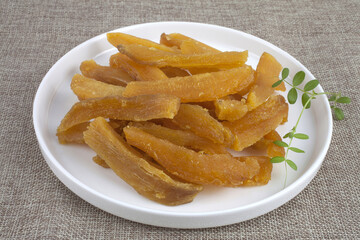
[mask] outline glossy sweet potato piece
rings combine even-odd
[[[218,53],[222,52],[218,50],[207,45],[192,39],[190,39],[182,42],[181,46],[180,44],[180,49],[182,54],[189,54],[187,55],[193,54],[212,53]]]
[[[140,64],[137,63],[125,55],[118,53],[119,54],[112,55],[110,58],[110,66],[114,68],[119,68],[126,72],[127,73],[134,79],[140,81],[152,81],[166,79],[168,78],[164,72],[157,67],[153,66],[146,65]]]
[[[244,181],[243,186],[253,186],[264,185],[268,183],[271,178],[271,174],[273,166],[271,162],[269,157],[261,156],[256,156],[258,157],[254,157],[258,162],[260,166],[260,170],[258,174],[257,174],[252,178]]]
[[[138,128],[127,126],[124,130],[127,142],[145,152],[156,160],[161,165],[167,169],[171,173],[187,181],[199,184],[208,184],[232,187],[236,187],[242,185],[245,180],[253,178],[257,174],[259,173],[260,167],[256,158],[250,157],[242,157],[236,158],[226,154],[212,154],[210,155],[199,153],[181,146],[176,145],[166,140],[158,138]]]
[[[163,171],[155,167],[151,164],[137,151],[126,143],[124,139],[112,129],[105,119],[100,117],[95,119],[90,125],[89,130],[84,132],[84,137],[85,141],[106,163],[114,172],[137,191],[141,195],[159,203],[172,206],[191,202],[197,193],[201,191],[204,187],[197,185],[178,181],[173,179]]]
[[[169,47],[175,47],[179,49],[181,45],[184,40],[188,40],[190,38],[182,34],[177,33],[173,33],[169,34],[162,33],[160,37],[160,44],[161,44],[165,45]]]
[[[234,121],[239,119],[243,117],[248,111],[248,107],[247,107],[245,99],[241,100],[242,101],[237,100],[227,99],[219,99],[214,101],[215,111],[217,118],[220,120]]]
[[[285,152],[284,147],[277,146],[277,145],[273,143],[274,141],[278,140],[282,140],[281,136],[277,133],[278,132],[274,130],[267,134],[257,142],[253,145],[251,147],[252,149],[264,151],[266,152],[267,156],[271,158],[277,156],[285,156]]]
[[[247,66],[223,71],[202,74],[184,77],[177,77],[166,80],[162,80],[149,82],[132,82],[128,84],[122,95],[127,97],[148,94],[154,94],[159,93],[173,95],[181,98],[181,102],[200,102],[213,100],[235,93],[248,86],[254,79],[254,70],[250,67]]]
[[[84,122],[79,124],[78,124],[70,128],[65,131],[59,132],[56,134],[58,138],[59,143],[64,144],[71,144],[73,143],[84,144],[83,136],[83,132],[86,130],[89,125],[89,122]]]
[[[240,67],[244,65],[247,60],[248,55],[248,51],[240,52],[230,52],[211,53],[195,54],[189,55],[171,52],[163,51],[155,48],[151,48],[140,45],[131,44],[129,45],[118,45],[119,52],[126,55],[135,61],[142,64],[152,65],[160,67],[170,66],[174,67],[185,68],[195,67],[208,68],[224,68],[226,69]]]
[[[277,146],[277,145],[272,142],[279,140],[280,142],[282,139],[280,135],[279,135],[277,131],[274,130],[264,136],[265,142],[266,140],[267,150],[267,155],[271,158],[277,156],[285,156],[285,152],[284,147]]]
[[[166,46],[152,41],[127,34],[118,32],[113,32],[115,33],[107,33],[107,39],[109,43],[116,47],[119,45],[137,44],[151,48],[159,49],[160,50],[170,52],[175,52],[176,50],[175,48],[171,48]]]
[[[277,95],[273,95],[264,103],[258,107],[253,110],[248,112],[245,116],[238,120],[232,122],[226,121],[222,123],[222,124],[230,129],[237,137],[238,141],[232,147],[234,150],[239,151],[243,150],[243,149],[252,145],[258,141],[264,136],[277,128],[278,125],[287,117],[288,113],[288,105],[285,101],[284,97]]]
[[[188,54],[207,53],[216,53],[220,52],[220,51],[203,43],[196,40],[187,36],[186,36],[179,33],[166,34],[164,32],[161,36],[160,43],[170,47],[176,47],[180,49],[183,54]]]
[[[164,67],[160,69],[165,73],[168,78],[179,77],[183,77],[188,76],[190,75],[188,71],[180,68],[172,67]]]
[[[207,110],[198,105],[186,104],[181,104],[178,112],[173,119],[173,122],[183,129],[189,130],[193,132],[197,135],[204,138],[208,139],[215,143],[224,144],[230,147],[234,140],[234,136],[231,131],[210,115]]]
[[[56,134],[58,138],[59,143],[64,144],[72,144],[76,143],[79,144],[83,144],[85,143],[83,139],[83,133],[88,127],[90,123],[91,122],[85,122],[76,125],[70,128],[65,131],[59,132]],[[110,120],[109,122],[110,126],[114,128],[118,133],[122,133],[122,129],[128,124],[128,121],[120,120]]]
[[[127,98],[116,96],[111,96],[102,98],[88,99],[75,103],[67,114],[66,114],[57,130],[59,132],[65,131],[71,127],[83,122],[85,122],[100,116],[106,118],[116,119],[121,120],[142,121],[159,118],[173,118],[179,109],[180,103],[180,99],[176,97],[168,95],[142,95],[137,97]]]
[[[193,149],[193,150],[202,151],[209,154],[224,154],[228,153],[224,145],[216,144],[209,140],[198,136],[190,131],[181,130],[177,130],[165,127],[149,122],[133,122],[128,125],[131,126],[136,127],[146,132],[155,136],[155,137],[167,140],[177,145],[182,146]]]
[[[90,78],[85,77],[79,74],[75,74],[70,85],[72,90],[77,96],[79,100],[82,100],[92,98],[96,98],[116,95],[121,96],[125,88],[121,86],[117,86],[98,81]]]
[[[94,60],[86,60],[88,61],[83,61],[80,66],[81,73],[86,77],[90,78],[95,79],[102,82],[114,85],[122,86],[126,86],[128,82],[129,82],[133,81],[132,77],[126,72],[120,69],[112,68],[111,67],[98,65]]]
[[[110,168],[105,161],[106,160],[104,160],[99,156],[97,155],[93,157],[93,161],[100,166],[106,168]]]
[[[257,66],[255,77],[255,82],[250,91],[247,98],[247,102],[250,110],[255,108],[265,102],[268,97],[273,94],[275,90],[281,90],[284,91],[285,87],[284,83],[280,84],[276,89],[272,87],[275,82],[279,80],[279,75],[282,69],[282,67],[278,61],[271,55],[265,52],[264,52],[261,57]]]

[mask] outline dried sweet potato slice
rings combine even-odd
[[[79,124],[78,124],[70,128],[65,131],[59,132],[56,134],[58,138],[59,143],[63,144],[67,144],[74,143],[84,144],[83,136],[83,132],[86,130],[89,125],[89,122],[84,122]]]
[[[265,52],[264,52],[261,57],[257,66],[255,77],[255,82],[250,91],[247,98],[247,102],[249,109],[253,109],[265,102],[268,97],[273,94],[275,90],[280,90],[285,91],[285,86],[282,82],[276,89],[272,87],[275,82],[279,80],[279,75],[282,69],[281,64],[271,55]]]
[[[92,98],[96,98],[109,96],[116,95],[121,96],[125,88],[121,86],[117,86],[98,81],[97,80],[85,77],[79,74],[75,74],[72,80],[71,84],[71,88],[80,101],[81,100]]]
[[[277,131],[274,130],[267,134],[261,139],[253,145],[250,147],[258,150],[265,150],[267,155],[267,156],[271,158],[276,156],[280,156],[284,157],[285,156],[285,152],[284,147],[281,147],[273,143],[274,141],[278,140],[282,140],[281,136],[279,135]]]
[[[180,49],[181,49],[182,53],[185,54],[192,54],[210,52],[216,53],[220,51],[201,42],[189,37],[179,33],[175,33],[167,34],[163,33],[160,39],[160,43],[170,47],[174,47],[174,46]]]
[[[141,195],[147,198],[162,204],[173,206],[187,203],[192,201],[196,194],[202,190],[203,186],[182,182],[175,180],[169,176],[163,171],[155,167],[143,158],[141,154],[125,142],[125,140],[111,128],[104,118],[98,117],[90,125],[88,130],[84,132],[84,137],[85,141],[106,163],[114,172],[137,191]]]
[[[191,68],[187,68],[187,69],[191,74],[192,75],[202,74],[205,73],[209,73],[221,71],[221,69],[217,68],[209,68],[193,67],[189,67]]]
[[[153,66],[146,65],[140,64],[134,61],[125,55],[121,54],[122,53],[118,53],[116,54],[111,56],[110,59],[110,66],[114,68],[119,68],[126,72],[134,79],[140,81],[152,81],[166,79],[168,78],[164,72],[157,67]]]
[[[206,153],[211,154],[224,154],[228,153],[224,145],[216,144],[209,140],[198,136],[190,131],[180,130],[171,129],[166,127],[149,122],[133,122],[128,125],[133,126],[138,128],[142,130],[159,138],[167,140],[177,145],[182,146]]]
[[[243,149],[252,145],[258,141],[265,135],[273,130],[287,117],[288,113],[288,105],[285,101],[284,97],[280,95],[273,95],[264,103],[258,107],[253,110],[248,112],[245,116],[238,120],[231,122],[225,120],[222,124],[227,127],[236,135],[238,140],[232,147],[234,150],[239,151],[243,150]]]
[[[201,42],[189,37],[179,33],[175,33],[167,34],[163,33],[160,39],[160,43],[170,47],[176,47],[180,49],[183,54],[192,54],[210,52],[216,53],[220,51]]]
[[[267,142],[267,155],[271,158],[277,156],[285,156],[285,152],[284,147],[281,147],[273,143],[275,141],[281,141],[282,139],[280,135],[279,135],[277,131],[274,130],[264,136],[264,138]]]
[[[57,130],[59,132],[65,131],[71,127],[78,124],[100,116],[107,118],[122,120],[143,121],[159,118],[173,118],[179,109],[180,103],[180,99],[174,96],[166,95],[162,95],[143,95],[130,98],[126,98],[118,96],[111,96],[102,98],[88,99],[75,103],[70,110],[65,116],[61,122]]]
[[[204,138],[211,140],[215,143],[224,144],[230,147],[234,140],[234,136],[231,131],[210,115],[206,109],[201,107],[201,106],[189,104],[181,104],[178,112],[173,119],[173,122],[183,129],[189,130],[193,132],[197,135]]]
[[[181,44],[184,40],[188,40],[190,38],[182,34],[177,33],[173,33],[169,34],[162,33],[160,37],[160,44],[167,45],[165,46],[171,47],[175,47],[179,49],[180,49]]]
[[[104,167],[105,168],[110,168],[105,161],[106,160],[104,160],[99,156],[97,155],[93,157],[93,161],[100,166]]]
[[[239,119],[243,117],[248,111],[248,107],[247,107],[245,99],[241,100],[242,101],[237,100],[227,99],[219,99],[214,101],[215,111],[217,118],[220,120],[234,121]]]
[[[180,68],[172,67],[164,67],[160,69],[165,73],[168,78],[179,77],[189,76],[190,75],[188,71]]]
[[[107,33],[107,39],[109,43],[116,47],[119,45],[136,44],[165,51],[171,52],[175,52],[177,50],[174,48],[168,47],[164,45],[145,39],[141,38],[131,35],[123,33],[117,32],[113,32],[115,33]]]
[[[248,51],[239,52],[231,51],[227,52],[213,53],[208,53],[187,55],[178,53],[163,51],[155,48],[151,48],[140,45],[131,44],[129,45],[118,45],[119,52],[126,55],[135,61],[142,64],[152,65],[160,67],[170,66],[174,67],[187,68],[191,67],[212,68],[226,68],[226,69],[238,67],[243,66],[247,60],[248,55]]]
[[[218,53],[222,52],[205,44],[200,42],[193,39],[188,39],[190,40],[186,40],[181,43],[180,48],[182,54],[193,54],[212,53]]]
[[[253,178],[257,174],[259,173],[260,167],[256,158],[248,157],[243,157],[236,158],[226,154],[212,154],[210,155],[199,153],[181,146],[176,145],[166,140],[158,138],[138,128],[129,126],[123,129],[128,143],[142,150],[155,159],[155,160],[172,174],[181,178],[187,181],[199,184],[208,184],[235,187],[242,185],[245,180]]]
[[[126,72],[120,69],[112,68],[111,67],[98,65],[94,60],[86,60],[88,61],[83,61],[80,66],[81,73],[86,77],[95,79],[102,82],[114,85],[122,86],[126,86],[128,82],[129,82],[133,81],[132,77]]]
[[[79,144],[83,144],[85,143],[83,139],[83,133],[88,127],[90,123],[91,122],[85,122],[76,125],[70,128],[65,131],[59,132],[56,134],[58,138],[59,143],[64,144],[72,144],[76,143]],[[128,124],[128,121],[120,120],[110,120],[109,122],[110,126],[114,128],[119,134],[122,133],[122,129]]]
[[[207,73],[184,77],[177,77],[166,80],[153,81],[149,82],[132,82],[128,84],[122,95],[127,97],[148,94],[153,94],[160,93],[178,96],[182,102],[200,102],[213,100],[235,93],[248,86],[254,79],[254,72],[252,68],[248,66],[237,68],[228,70],[210,73]]]
[[[258,162],[260,166],[260,170],[258,174],[257,174],[252,178],[244,181],[243,186],[253,186],[264,185],[268,183],[271,178],[271,174],[273,166],[271,162],[269,157],[261,156],[256,156],[258,157],[254,157]]]

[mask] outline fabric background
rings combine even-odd
[[[359,101],[357,94],[359,90],[360,34],[360,4],[359,0],[347,1],[242,1],[232,0],[216,1],[212,0],[202,1],[142,1],[138,0],[114,1],[24,1],[2,0],[0,4],[0,85],[0,233],[0,239],[237,239],[241,238],[258,239],[359,239],[360,200],[359,161],[360,152]],[[263,216],[245,222],[217,228],[188,230],[160,228],[132,222],[109,214],[92,206],[78,197],[64,186],[55,176],[45,162],[38,147],[32,123],[32,102],[39,84],[46,73],[56,61],[75,46],[99,34],[121,27],[140,23],[171,20],[210,23],[240,30],[267,40],[288,52],[306,66],[320,81],[326,91],[341,91],[352,99],[352,103],[343,107],[347,118],[342,122],[335,121],[332,142],[325,160],[318,174],[305,190],[285,205]]]

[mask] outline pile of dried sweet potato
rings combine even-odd
[[[271,85],[276,82],[282,67],[268,52],[262,55],[255,71],[245,63],[248,56],[248,52],[222,52],[196,40],[178,33],[161,35],[160,44],[123,33],[107,33],[108,41],[120,52],[110,57],[110,66],[100,66],[94,60],[85,61],[80,65],[81,74],[74,75],[70,87],[79,99],[62,120],[57,130],[58,141],[63,144],[74,143],[87,143],[97,154],[93,160],[103,167],[109,167],[140,194],[157,202],[168,205],[178,205],[192,201],[196,194],[202,190],[204,185],[216,185],[232,187],[260,185],[267,184],[271,177],[272,165],[270,157],[284,155],[284,149],[275,145],[273,141],[282,139],[275,130],[278,125],[287,121],[288,106],[283,97],[275,94],[275,90],[285,91],[283,83],[274,89]],[[227,149],[239,151],[249,147],[265,150],[267,156],[253,156],[233,157]]]

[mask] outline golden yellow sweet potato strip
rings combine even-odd
[[[285,156],[285,152],[284,147],[281,147],[273,143],[273,142],[277,140],[281,141],[282,139],[280,135],[279,135],[277,131],[274,130],[264,136],[264,140],[265,138],[267,142],[267,155],[271,158],[276,156],[280,156],[284,157]]]
[[[91,122],[85,122],[76,125],[63,132],[59,132],[56,134],[58,138],[59,143],[64,144],[72,144],[76,143],[79,144],[83,144],[85,143],[83,139],[83,133],[88,127],[90,123]],[[114,128],[114,130],[118,132],[119,134],[122,133],[122,129],[128,124],[128,121],[120,120],[110,120],[109,122],[110,126]]]
[[[143,158],[142,154],[137,151],[126,143],[124,139],[112,129],[105,119],[100,117],[95,119],[90,125],[89,130],[84,132],[84,137],[85,141],[106,163],[114,172],[137,191],[141,195],[147,198],[162,204],[173,206],[191,202],[197,193],[201,191],[203,187],[199,185],[177,181],[170,177],[163,171],[155,167]]]
[[[260,170],[258,174],[257,174],[252,178],[244,181],[243,186],[253,186],[264,185],[268,183],[271,178],[271,174],[273,165],[272,164],[269,157],[261,156],[256,157],[256,158],[260,166]]]
[[[186,69],[192,74],[190,75],[195,75],[199,74],[208,73],[217,72],[222,70],[226,70],[227,69],[211,68],[207,68],[195,67],[191,67]]]
[[[238,140],[232,147],[234,150],[239,151],[243,150],[243,149],[252,145],[258,141],[265,135],[277,128],[278,125],[287,117],[288,113],[288,105],[285,101],[284,97],[277,95],[273,95],[264,103],[258,107],[253,110],[248,112],[245,116],[238,120],[232,122],[228,121],[224,121],[222,124],[230,129],[232,133],[236,135]]]
[[[109,43],[116,47],[119,45],[137,44],[151,48],[159,49],[160,50],[170,52],[174,52],[178,51],[174,48],[168,47],[164,45],[145,39],[141,38],[131,35],[123,33],[117,32],[113,32],[115,33],[107,33],[107,39]]]
[[[116,54],[111,56],[110,59],[110,66],[114,68],[119,68],[126,72],[134,79],[140,81],[152,81],[166,79],[168,78],[164,72],[157,67],[153,66],[140,64],[134,61],[125,55],[121,54],[122,53],[118,53]]]
[[[168,78],[179,77],[189,76],[190,75],[189,72],[183,69],[174,67],[164,67],[160,69],[165,73]]]
[[[179,109],[180,103],[180,99],[174,96],[166,95],[162,95],[143,95],[130,98],[126,98],[118,96],[111,96],[102,98],[88,99],[75,103],[62,120],[57,130],[59,132],[65,131],[71,127],[83,122],[85,122],[97,117],[101,117],[121,120],[144,121],[159,118],[173,118]]]
[[[133,122],[128,125],[131,126],[136,127],[142,130],[159,138],[167,140],[177,145],[182,146],[210,154],[224,154],[228,153],[224,145],[216,144],[209,140],[198,136],[190,131],[180,130],[176,130],[165,127],[149,122]]]
[[[277,131],[274,130],[267,134],[261,139],[253,145],[250,147],[261,150],[266,150],[267,156],[271,158],[277,156],[285,156],[285,152],[284,147],[281,147],[273,143],[274,141],[278,140],[282,140],[281,136],[279,135]]]
[[[114,85],[122,86],[126,86],[128,82],[129,82],[133,81],[132,77],[126,72],[120,69],[112,68],[111,67],[98,65],[94,60],[86,60],[88,61],[83,61],[80,66],[80,69],[82,73],[85,77],[92,78],[102,82]]]
[[[63,144],[67,144],[74,143],[84,144],[83,136],[83,132],[86,130],[89,125],[89,122],[84,122],[79,124],[78,124],[70,128],[65,131],[59,132],[56,134],[58,138],[59,143]]]
[[[167,45],[165,46],[171,47],[175,47],[179,49],[180,49],[181,44],[184,40],[188,40],[190,38],[182,34],[176,33],[168,34],[162,33],[160,37],[160,44]]]
[[[100,166],[104,167],[105,168],[110,168],[105,161],[106,160],[104,160],[99,156],[97,155],[93,157],[93,161]]]
[[[265,52],[264,52],[261,57],[257,66],[255,77],[255,82],[250,91],[247,98],[247,102],[250,110],[255,108],[265,102],[268,97],[273,94],[275,90],[280,90],[285,91],[285,86],[282,82],[278,87],[274,88],[272,86],[275,82],[279,80],[279,75],[282,69],[281,64],[271,55]]]
[[[247,107],[245,99],[241,100],[242,101],[237,100],[227,99],[219,99],[214,101],[215,111],[217,118],[220,120],[234,121],[239,119],[243,117],[248,111],[248,107]]]
[[[181,146],[176,145],[166,140],[158,138],[138,128],[129,126],[123,129],[128,143],[142,150],[155,159],[155,160],[172,174],[190,182],[201,184],[209,184],[233,187],[241,186],[245,180],[253,178],[257,174],[259,173],[260,167],[256,158],[252,157],[243,157],[235,158],[228,154],[212,154],[210,155],[199,153]]]
[[[173,122],[183,129],[189,130],[193,132],[197,135],[204,138],[208,139],[215,143],[222,144],[227,146],[231,146],[234,140],[234,136],[231,131],[210,115],[206,109],[201,107],[201,106],[189,104],[181,104],[178,112],[173,119]]]
[[[218,53],[222,52],[218,50],[200,42],[192,39],[190,39],[182,42],[181,46],[180,44],[180,49],[182,54],[193,54],[212,53]]]
[[[187,68],[193,67],[210,68],[233,68],[243,66],[247,60],[248,55],[248,51],[240,52],[232,52],[208,53],[188,55],[171,52],[163,51],[155,48],[151,48],[140,45],[131,44],[129,45],[118,45],[119,52],[126,55],[135,61],[142,64],[152,65],[160,67],[170,66],[174,67]]]
[[[254,72],[252,68],[248,66],[237,68],[211,73],[206,73],[192,76],[171,78],[167,80],[163,80],[147,82],[132,82],[128,84],[123,93],[123,96],[129,97],[138,95],[159,93],[173,95],[179,97],[182,102],[200,102],[213,100],[235,93],[248,86],[254,79]]]
[[[187,54],[208,53],[216,53],[220,52],[220,51],[201,42],[189,37],[182,34],[178,33],[167,34],[163,33],[160,39],[160,43],[170,47],[176,47],[180,49],[183,54]]]
[[[79,74],[75,74],[70,85],[72,90],[78,98],[80,100],[110,96],[115,95],[121,96],[125,88],[121,86],[117,86],[98,81],[97,80],[85,77]]]

